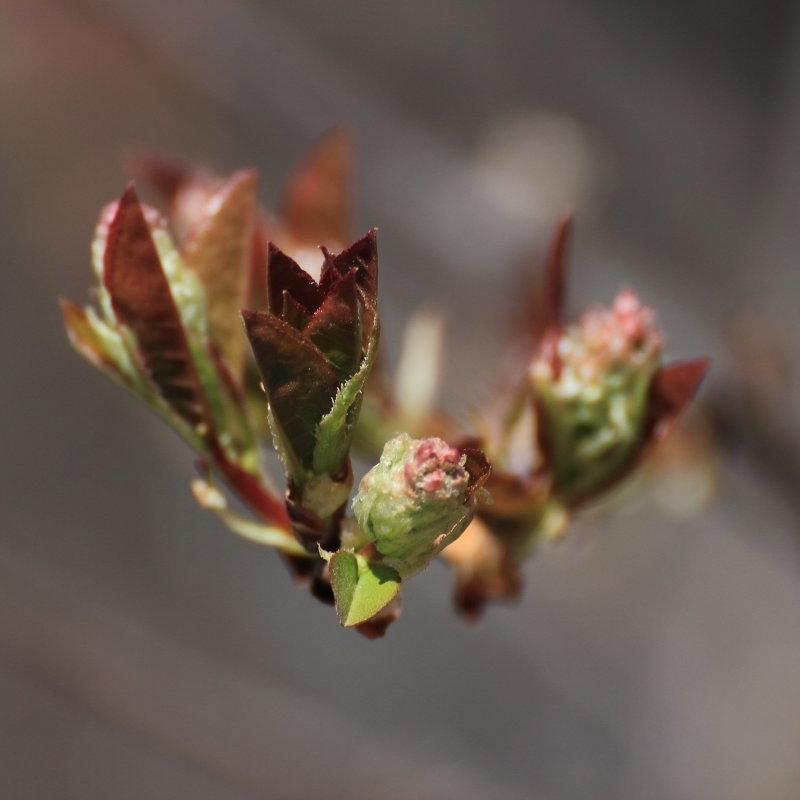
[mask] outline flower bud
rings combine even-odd
[[[366,474],[353,501],[353,509],[360,528],[360,533],[376,550],[382,563],[395,569],[403,577],[420,569],[463,531],[472,517],[472,479],[466,467],[467,456],[438,438],[416,440],[404,433],[386,443],[379,463]]]
[[[654,314],[633,292],[625,290],[618,295],[611,309],[594,309],[586,313],[578,325],[565,329],[543,346],[530,371],[539,410],[539,440],[554,477],[556,489],[569,501],[585,499],[594,492],[608,486],[620,477],[645,438],[650,384],[660,365],[662,335],[654,325]]]

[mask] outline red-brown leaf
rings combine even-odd
[[[377,292],[378,268],[377,241],[377,229],[373,228],[364,236],[342,252],[334,255],[323,248],[325,260],[319,284],[326,290],[341,277],[351,271],[355,270],[357,275],[357,282],[374,305]]]
[[[283,296],[283,302],[279,316],[293,327],[302,332],[311,316],[307,309],[293,298],[288,291],[284,291]]]
[[[193,426],[209,422],[209,417],[202,388],[190,351],[183,325],[135,190],[131,183],[123,195],[109,229],[104,259],[103,282],[110,295],[112,307],[118,320],[132,331],[136,339],[143,366],[155,385],[177,413]]]
[[[320,305],[324,297],[323,289],[290,257],[271,242],[268,249],[267,277],[268,295],[268,309],[275,314],[279,314],[283,306],[283,292],[288,291],[292,298],[306,309],[309,313],[313,313]]]
[[[650,391],[650,421],[649,426],[651,439],[658,440],[668,433],[671,426],[682,413],[697,391],[710,366],[710,360],[705,357],[662,367],[654,376]]]
[[[288,443],[302,462],[308,466],[313,458],[316,428],[320,420],[330,409],[338,387],[338,381],[335,373],[319,349],[288,323],[269,313],[243,310],[242,314],[272,412]]]
[[[362,360],[361,336],[355,272],[351,272],[334,284],[327,293],[324,300],[308,322],[303,334],[316,345],[332,365],[337,374],[338,379],[342,382],[354,374]]]

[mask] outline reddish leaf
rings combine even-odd
[[[238,377],[242,374],[244,359],[244,344],[237,315],[240,308],[245,304],[250,263],[256,201],[255,193],[256,175],[255,171],[243,171],[235,174],[211,199],[208,206],[209,211],[191,232],[183,249],[185,263],[198,274],[205,288],[211,338],[221,350],[231,369],[233,375]]]
[[[287,183],[282,204],[282,212],[289,235],[301,243],[312,245],[330,244],[348,241],[350,236],[351,158],[351,138],[343,131],[338,129],[331,132],[318,143],[291,177]]]
[[[655,440],[662,438],[686,407],[696,393],[710,366],[710,359],[701,358],[662,367],[654,376],[650,391],[650,421],[649,428],[651,437]]]
[[[313,457],[316,429],[319,422],[330,409],[338,386],[337,376],[318,348],[282,319],[265,312],[242,311],[242,314],[271,409],[277,423],[283,431],[285,440],[304,464],[309,465]]]
[[[573,227],[574,218],[572,214],[561,219],[557,225],[550,243],[537,299],[537,307],[534,315],[534,342],[538,344],[550,337],[557,335],[561,328],[564,307],[567,261],[567,250]]]
[[[350,272],[331,287],[321,305],[314,313],[304,330],[304,335],[314,343],[326,357],[336,372],[341,383],[355,373],[362,359],[361,337],[355,272]]]
[[[334,260],[335,256],[324,246],[320,247],[324,257],[323,265],[321,271],[319,283],[320,287],[326,292],[335,282],[343,277],[345,273],[339,270]]]
[[[319,284],[326,290],[340,277],[353,270],[357,272],[357,283],[364,291],[369,299],[374,303],[377,293],[378,266],[377,243],[377,229],[373,228],[368,233],[345,250],[335,255],[330,253],[323,247],[325,261]]]
[[[268,287],[268,309],[275,314],[279,314],[283,306],[283,294],[286,290],[293,299],[305,308],[309,313],[313,313],[320,305],[324,297],[324,293],[320,287],[295,261],[270,242],[268,250],[267,281]]]
[[[279,316],[297,330],[302,331],[307,324],[311,316],[308,310],[293,298],[288,291],[283,291],[283,302]]]
[[[122,196],[109,230],[104,259],[103,282],[110,295],[112,307],[118,320],[132,331],[136,339],[143,366],[164,397],[181,417],[194,426],[210,421],[200,381],[191,354],[180,316],[174,301],[146,220],[132,183]]]

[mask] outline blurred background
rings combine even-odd
[[[3,388],[0,584],[0,797],[39,800],[394,798],[549,800],[790,800],[800,795],[800,487],[798,363],[800,156],[800,17],[790,0],[635,2],[631,0],[438,0],[315,2],[308,0],[0,0],[0,315]],[[424,303],[447,307],[446,401],[459,414],[492,394],[509,341],[509,318],[522,280],[536,273],[551,223],[568,207],[579,211],[570,294],[572,309],[609,300],[621,284],[633,285],[660,312],[672,358],[712,355],[715,365],[694,412],[635,488],[606,508],[578,520],[567,537],[529,563],[525,596],[516,607],[492,607],[478,627],[463,625],[450,610],[450,575],[434,565],[410,585],[402,619],[377,643],[341,630],[328,610],[291,585],[279,558],[230,534],[190,497],[191,456],[156,418],[71,353],[63,333],[56,297],[84,301],[90,281],[88,244],[99,207],[119,194],[127,179],[120,155],[141,145],[224,171],[257,166],[266,204],[310,145],[336,122],[349,125],[356,138],[358,228],[380,227],[384,341],[397,344],[410,311]]]

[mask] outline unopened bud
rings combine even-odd
[[[540,438],[558,489],[569,497],[585,497],[597,488],[609,485],[623,470],[641,442],[647,415],[648,393],[651,381],[660,364],[662,336],[654,324],[654,311],[642,304],[633,292],[627,290],[620,293],[611,309],[594,309],[585,314],[579,324],[565,330],[533,363],[531,373],[540,412]]]
[[[403,433],[386,444],[379,463],[364,476],[352,505],[363,537],[373,545],[383,563],[395,568],[403,577],[420,569],[434,556],[462,533],[472,517],[470,498],[470,476],[465,466],[467,458],[459,450],[436,438],[416,440]]]

